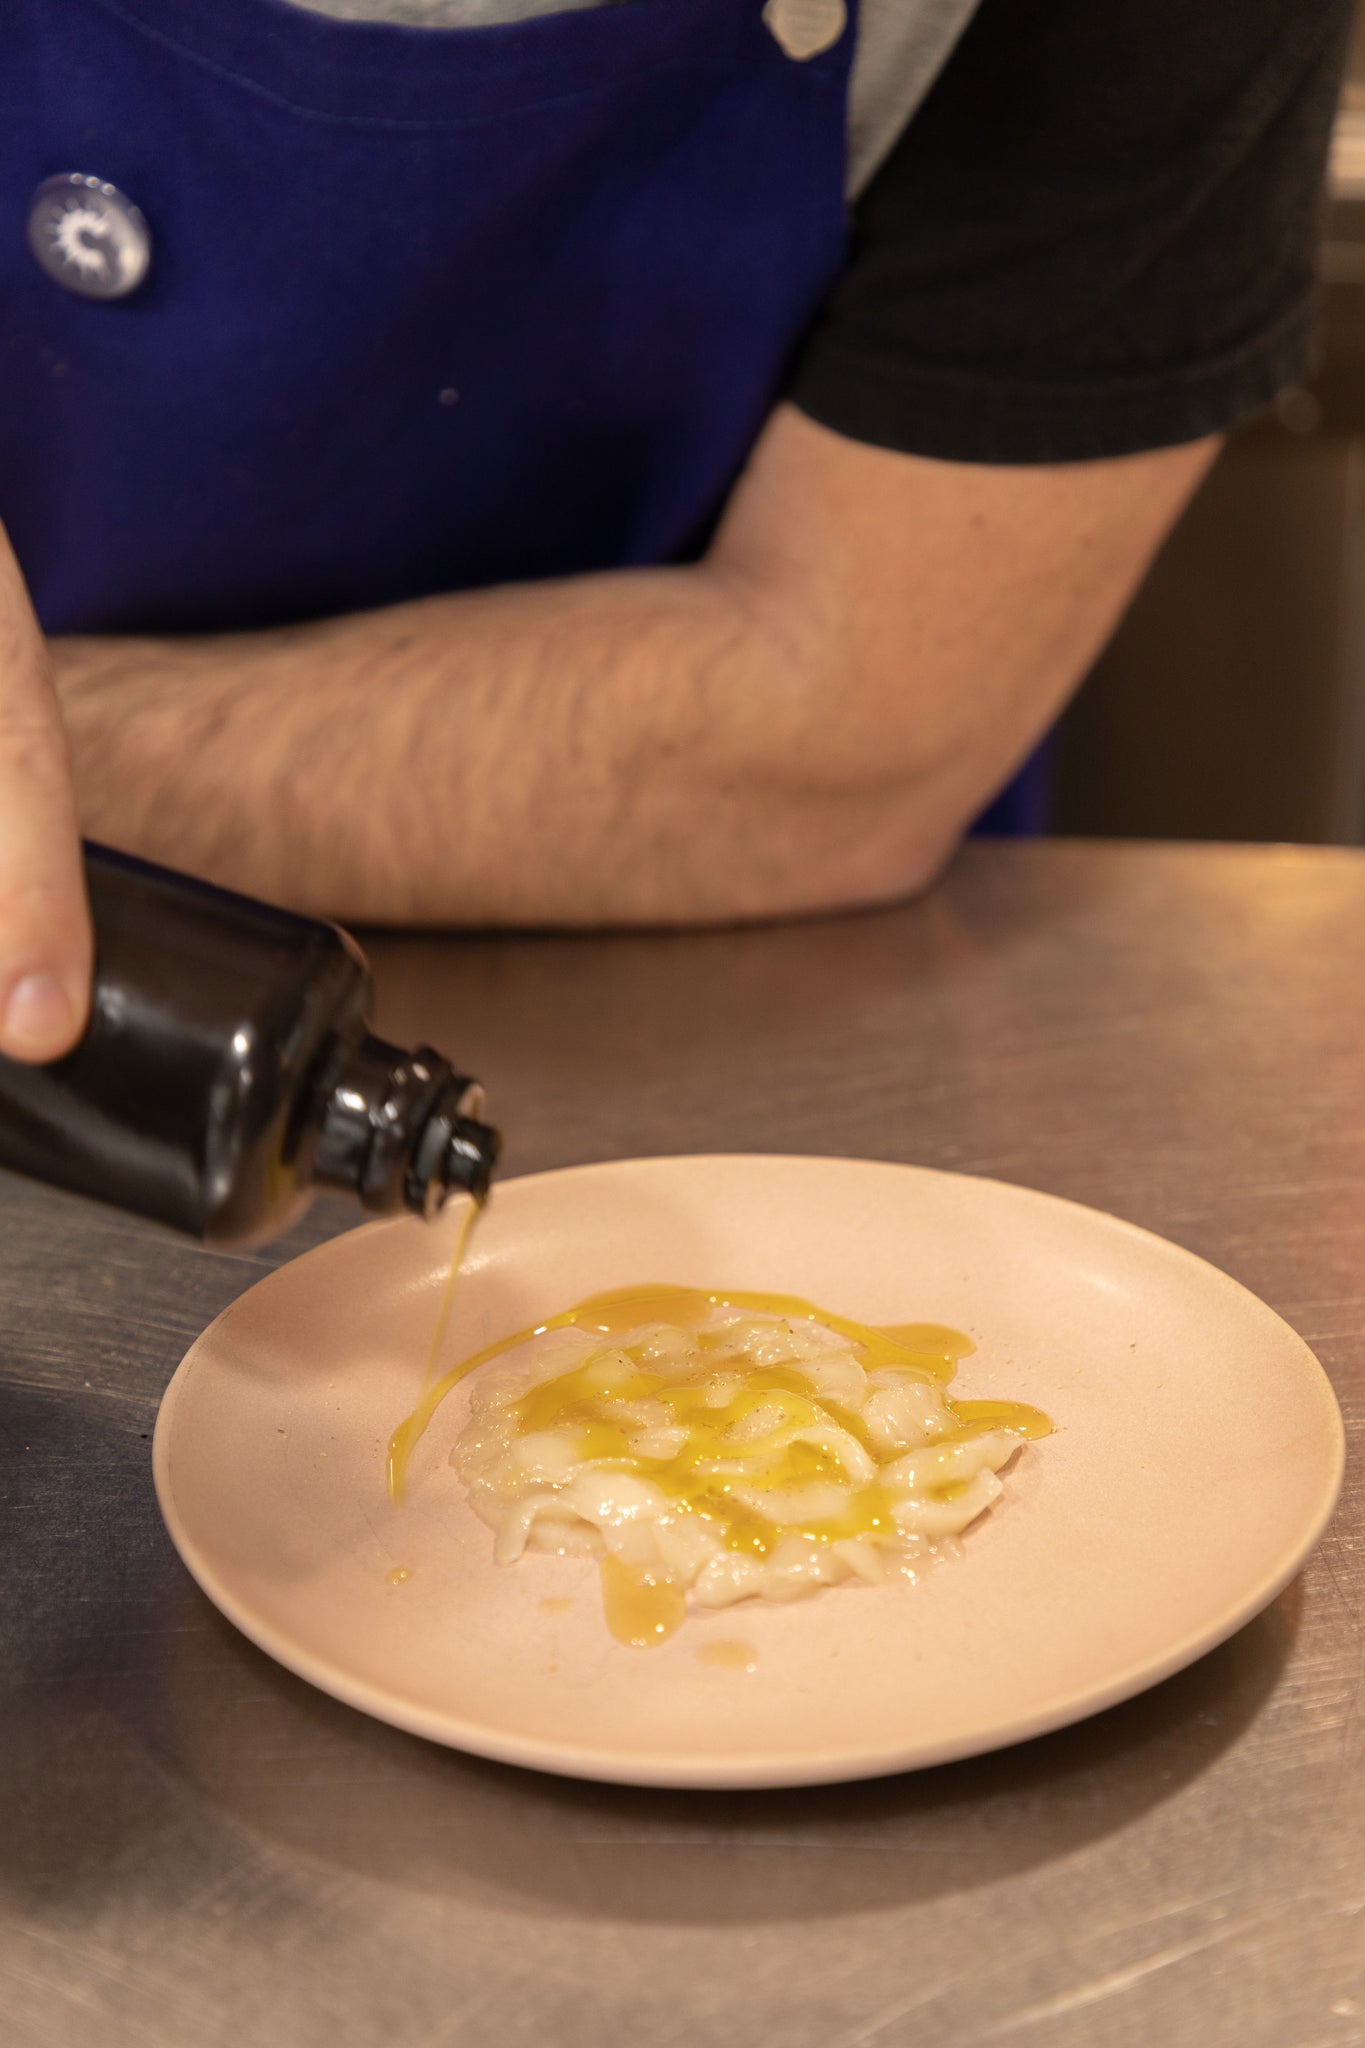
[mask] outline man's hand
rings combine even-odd
[[[438,597],[302,627],[193,640],[72,640],[52,645],[87,831],[134,851],[305,910],[373,923],[571,925],[727,921],[835,908],[891,898],[922,888],[1080,681],[1213,452],[1213,443],[1057,468],[1009,469],[929,461],[852,443],[784,405],[767,425],[706,558],[693,567],[614,573]]]
[[[7,540],[0,529],[0,1053],[23,1061],[44,1062],[68,1051],[84,1026],[89,1004],[91,937],[67,750],[43,641]]]

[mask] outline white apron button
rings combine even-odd
[[[847,23],[846,0],[766,0],[762,19],[787,56],[797,61],[805,61],[832,47],[844,33]]]
[[[28,240],[31,251],[44,271],[57,283],[78,296],[110,301],[130,295],[141,283],[150,265],[151,237],[141,211],[113,185],[92,176],[70,173],[47,178],[35,191],[28,217]]]

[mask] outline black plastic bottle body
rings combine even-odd
[[[317,1184],[351,1185],[360,1168],[319,1172],[319,1143],[337,1153],[336,1135],[323,1136],[328,1106],[340,1098],[375,1122],[374,1108],[342,1083],[360,1048],[401,1057],[366,1034],[371,981],[360,950],[336,927],[285,912],[95,847],[87,847],[87,876],[97,945],[91,1024],[72,1054],[44,1068],[0,1059],[0,1166],[159,1220],[214,1245],[251,1243],[278,1233],[303,1209]],[[396,1209],[397,1199],[367,1206]]]

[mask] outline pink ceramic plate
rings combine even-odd
[[[329,1242],[250,1289],[192,1347],[166,1393],[155,1436],[155,1482],[172,1539],[207,1595],[259,1646],[306,1679],[354,1706],[421,1735],[498,1759],[569,1774],[655,1786],[777,1786],[870,1776],[970,1755],[1072,1722],[1149,1686],[1220,1642],[1273,1598],[1300,1566],[1330,1516],[1342,1474],[1342,1425],[1327,1379],[1302,1341],[1265,1304],[1193,1255],[1110,1217],[1004,1183],[892,1165],[808,1158],[724,1156],[633,1161],[552,1172],[501,1185],[477,1233],[444,1350],[447,1363],[598,1290],[644,1281],[794,1291],[866,1322],[937,1320],[969,1331],[980,1347],[959,1373],[958,1391],[1034,1402],[1053,1415],[1058,1433],[1026,1449],[1006,1474],[1006,1496],[966,1536],[964,1554],[913,1585],[835,1589],[786,1608],[755,1603],[690,1620],[663,1648],[631,1651],[606,1634],[591,1562],[538,1556],[502,1569],[447,1460],[465,1408],[458,1392],[439,1413],[414,1461],[408,1502],[387,1502],[383,1456],[391,1429],[414,1402],[458,1218],[373,1225]]]

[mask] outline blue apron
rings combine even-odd
[[[256,628],[501,582],[695,558],[779,392],[795,347],[846,258],[845,121],[857,13],[829,52],[795,63],[764,26],[760,0],[643,0],[486,29],[434,30],[339,22],[271,0],[4,0],[0,7],[0,510],[48,632],[157,632]],[[137,204],[151,225],[152,268],[135,295],[109,303],[74,297],[40,269],[24,241],[28,202],[43,179],[75,170],[110,182]],[[1028,786],[1013,786],[988,814],[994,829],[1037,828]]]
[[[352,611],[438,591],[690,558],[699,552],[778,391],[796,343],[845,259],[845,101],[856,26],[823,56],[795,63],[763,25],[760,0],[646,0],[483,29],[433,30],[340,22],[267,0],[3,0],[0,49],[6,120],[0,143],[0,510],[49,632],[224,630]],[[26,207],[42,179],[75,170],[113,183],[144,212],[154,247],[146,282],[122,301],[82,300],[44,274],[25,246]]]

